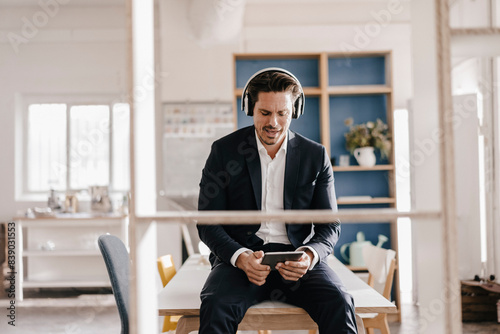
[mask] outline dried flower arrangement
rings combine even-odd
[[[392,145],[391,136],[388,125],[378,118],[375,122],[370,122],[354,125],[353,118],[347,118],[344,122],[345,125],[349,127],[349,131],[344,135],[346,140],[346,149],[353,153],[356,148],[365,147],[373,147],[379,150],[382,158],[386,158],[389,156]]]

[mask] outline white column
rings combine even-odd
[[[157,270],[156,263],[156,222],[138,224],[135,218],[139,215],[153,214],[156,210],[155,151],[155,91],[156,83],[154,67],[154,0],[128,0],[129,46],[129,93],[131,108],[131,197],[129,212],[130,226],[130,249],[132,264],[131,270],[130,305],[130,333],[158,333],[158,319],[156,281]]]
[[[154,48],[154,13],[153,0],[142,1],[132,0],[132,24],[131,67],[130,94],[132,102],[133,134],[134,153],[132,157],[133,166],[131,166],[131,172],[135,182],[132,187],[135,195],[134,201],[136,215],[146,215],[156,212],[156,197],[155,124],[155,85],[156,87]]]
[[[131,285],[130,333],[159,333],[158,322],[159,317],[158,313],[156,276],[158,275],[156,260],[157,256],[156,245],[157,247],[157,226],[155,221],[150,223],[142,223],[136,225],[134,234],[135,244],[132,258]]]
[[[442,0],[421,0],[411,2],[411,11],[414,95],[412,107],[413,134],[411,152],[413,171],[413,189],[414,209],[418,211],[440,210],[443,216],[442,220],[413,220],[413,232],[415,249],[416,279],[420,315],[419,319],[420,331],[424,333],[461,333],[460,310],[460,293],[457,275],[454,220],[454,182],[450,182],[450,177],[454,175],[453,164],[446,160],[454,152],[449,150],[448,141],[453,134],[447,127],[444,132],[443,113],[452,110],[447,104],[451,99],[451,92],[446,91],[447,79],[442,66],[449,65],[449,57],[446,53],[447,40],[440,40],[443,36],[440,18],[435,13]],[[445,168],[440,167],[443,162]]]

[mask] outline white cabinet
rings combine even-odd
[[[101,216],[97,217],[87,216],[62,216],[54,218],[29,218],[21,217],[15,218],[16,226],[16,264],[18,270],[16,284],[16,299],[23,300],[23,288],[103,287],[108,287],[110,284],[105,265],[97,244],[97,239],[100,235],[108,233],[120,237],[128,247],[128,218],[124,216],[117,217]]]

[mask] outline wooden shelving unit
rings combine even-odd
[[[16,268],[18,275],[16,282],[16,300],[23,300],[23,288],[56,288],[79,287],[109,287],[110,283],[101,254],[97,247],[97,239],[99,235],[109,233],[119,236],[128,246],[128,217],[121,216],[72,217],[65,215],[60,217],[36,218],[18,217],[14,218],[16,225]]]

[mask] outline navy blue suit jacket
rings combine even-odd
[[[202,173],[198,205],[199,210],[261,210],[262,185],[260,158],[258,153],[254,125],[236,131],[214,142]],[[284,183],[284,210],[327,209],[337,211],[332,168],[325,147],[289,130]],[[233,254],[242,247],[256,249],[264,243],[256,234],[261,224],[253,225],[198,225],[200,239],[209,247],[212,253],[210,257],[211,262],[222,261],[229,264]],[[286,224],[287,232],[290,241],[295,248],[306,245],[315,249],[321,260],[332,253],[340,234],[340,222],[335,221],[328,224]]]

